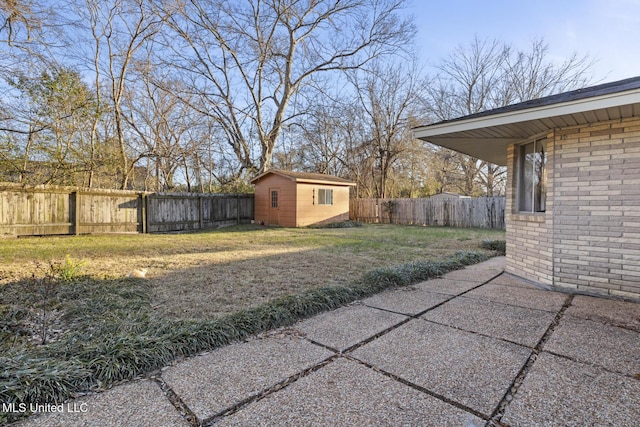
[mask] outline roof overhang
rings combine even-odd
[[[299,178],[291,179],[297,183],[314,184],[324,185],[339,186],[356,186],[356,183],[352,182],[335,181],[329,180],[322,180]]]
[[[462,118],[414,128],[413,133],[416,138],[464,153],[498,165],[506,165],[507,145],[528,139],[536,135],[556,129],[624,118],[640,116],[640,87],[634,89],[566,101],[562,101],[562,96],[553,96],[554,103],[543,103],[530,102],[533,106],[527,108],[527,103],[519,104],[513,108],[504,108]]]
[[[341,178],[329,175],[315,174],[311,173],[307,174],[302,173],[290,172],[275,170],[268,170],[250,180],[250,184],[255,184],[264,178],[269,175],[277,175],[297,183],[339,186],[356,186],[357,184]]]

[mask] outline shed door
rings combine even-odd
[[[279,220],[280,202],[281,204],[280,196],[280,192],[278,188],[269,188],[269,225],[279,225]]]

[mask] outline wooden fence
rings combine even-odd
[[[0,184],[0,236],[19,236],[102,233],[145,233],[198,230],[234,224],[251,222],[254,214],[254,195],[223,195],[200,193],[155,193],[107,190],[81,189],[66,187],[42,186],[22,186],[14,184]]]
[[[506,201],[504,197],[482,197],[484,198],[442,199],[416,198],[412,199],[351,199],[350,204],[350,219],[370,223],[385,223],[423,225],[431,225],[501,229],[505,229],[505,205]]]

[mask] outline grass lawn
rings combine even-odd
[[[244,336],[241,330],[254,331],[289,322],[286,307],[306,301],[312,305],[323,299],[349,300],[358,295],[347,288],[375,269],[415,262],[447,260],[460,251],[484,252],[480,247],[482,240],[504,240],[504,231],[387,225],[366,225],[352,228],[268,228],[256,226],[237,226],[214,231],[185,234],[125,235],[0,239],[0,401],[52,402],[66,399],[79,390],[104,387],[115,381],[132,377],[156,368],[176,357],[210,348]],[[147,279],[126,278],[132,269],[148,268]],[[321,298],[312,297],[314,292],[324,292]],[[66,273],[69,280],[60,279]]]
[[[0,240],[0,285],[43,274],[51,262],[62,262],[68,254],[72,260],[84,263],[79,272],[96,280],[111,280],[125,278],[133,269],[148,268],[151,304],[160,315],[175,319],[209,319],[260,304],[272,298],[320,286],[345,285],[373,268],[400,264],[416,260],[433,260],[445,258],[460,250],[477,250],[483,239],[504,239],[504,232],[491,230],[381,225],[366,225],[352,228],[267,228],[255,226],[240,226],[202,233],[57,237]]]

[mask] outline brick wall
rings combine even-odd
[[[542,284],[589,293],[638,298],[640,294],[640,119],[625,119],[557,130],[548,138],[548,180],[547,207],[545,213],[521,214],[517,212],[516,146],[510,146],[508,150],[507,227],[507,271]]]
[[[517,193],[517,153],[516,146],[511,145],[508,149],[507,157],[508,165],[508,182],[506,198],[507,203],[506,208],[507,223],[506,227],[507,257],[506,271],[532,281],[547,285],[553,285],[553,244],[552,240],[554,219],[552,215],[554,203],[553,183],[554,179],[552,174],[548,173],[547,186],[546,213],[537,213],[523,214],[518,212]],[[553,170],[553,134],[549,134],[547,142],[548,161],[547,165],[548,171]]]
[[[553,249],[555,286],[569,287],[588,292],[621,296],[640,295],[640,119],[626,119],[585,126],[562,129],[556,133],[555,142],[556,149],[554,174],[556,200],[553,213],[555,223]]]

